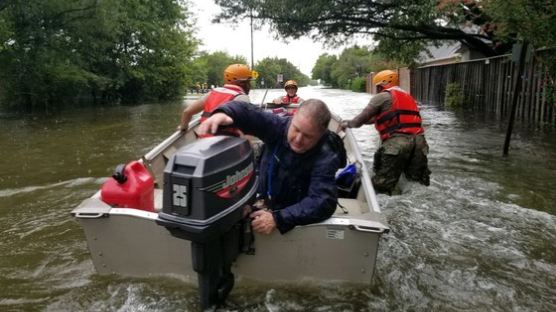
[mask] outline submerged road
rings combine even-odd
[[[321,285],[289,285],[240,283],[230,294],[231,311],[556,311],[556,136],[552,133],[534,132],[518,129],[513,137],[509,157],[501,157],[505,127],[487,117],[443,110],[424,104],[421,108],[430,149],[431,187],[402,182],[399,196],[379,196],[379,204],[392,230],[381,242],[373,286],[325,284]],[[174,278],[135,279],[96,275],[89,256],[83,231],[68,213],[80,202],[95,192],[117,164],[138,158],[172,132],[178,122],[182,103],[171,103],[78,110],[46,118],[0,119],[0,311],[197,311],[196,287]],[[326,101],[334,112],[345,118],[354,117],[366,104],[370,95],[331,89],[301,88],[299,94],[304,98],[316,97]],[[369,125],[354,131],[364,156],[372,168],[372,156],[378,145],[378,137]],[[260,103],[264,90],[253,90],[253,102]],[[281,94],[281,90],[269,90],[266,101]],[[350,255],[337,255],[339,261]]]

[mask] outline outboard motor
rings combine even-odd
[[[255,173],[253,152],[248,141],[240,138],[227,136],[217,136],[198,140],[178,150],[168,162],[164,172],[163,208],[157,220],[158,224],[166,227],[172,235],[191,242],[191,252],[193,268],[198,274],[199,295],[202,309],[222,304],[233,287],[234,277],[231,271],[232,262],[236,259],[240,249],[241,227],[244,206],[253,202],[257,189],[258,179]]]

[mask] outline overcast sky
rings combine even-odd
[[[216,14],[220,11],[220,7],[215,4],[213,0],[190,0],[193,6],[188,9],[197,19],[197,38],[201,39],[203,43],[200,49],[210,52],[223,51],[233,56],[237,55],[244,56],[250,64],[251,61],[251,52],[250,29],[249,21],[245,20],[234,28],[227,24],[212,24],[211,21]],[[326,53],[338,55],[342,51],[344,47],[336,49],[329,49],[323,48],[322,42],[314,42],[309,38],[304,38],[297,40],[290,40],[286,42],[282,39],[275,40],[273,35],[267,28],[260,30],[254,30],[254,60],[255,64],[260,60],[266,57],[273,57],[286,58],[304,73],[310,77],[312,69],[319,55]],[[369,44],[371,40],[358,40],[359,44]]]

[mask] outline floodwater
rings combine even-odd
[[[381,241],[373,285],[322,285],[238,284],[229,295],[229,311],[556,311],[556,136],[552,133],[532,132],[519,128],[512,139],[509,157],[501,157],[505,129],[489,117],[442,110],[425,104],[421,107],[430,148],[431,187],[401,181],[399,196],[378,196],[381,208],[392,230]],[[183,103],[173,103],[77,110],[50,117],[0,118],[0,311],[198,311],[196,288],[178,279],[168,278],[140,279],[97,275],[89,256],[83,231],[69,213],[73,208],[96,191],[117,164],[138,158],[175,130]],[[336,113],[345,118],[354,117],[366,104],[370,95],[331,89],[302,88],[299,93],[304,98],[317,97],[325,100]],[[371,127],[365,126],[354,131],[366,160],[372,168],[372,156],[378,145],[377,135]],[[261,102],[264,92],[256,89],[251,94],[254,102]],[[281,90],[269,90],[266,101],[280,94]]]

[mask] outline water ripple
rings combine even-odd
[[[87,177],[85,178],[78,178],[60,182],[43,185],[37,186],[28,186],[20,188],[6,189],[0,190],[0,197],[8,197],[25,193],[36,192],[34,191],[50,189],[62,186],[69,187],[74,187],[79,186],[91,183],[100,184],[107,178],[99,178]]]

